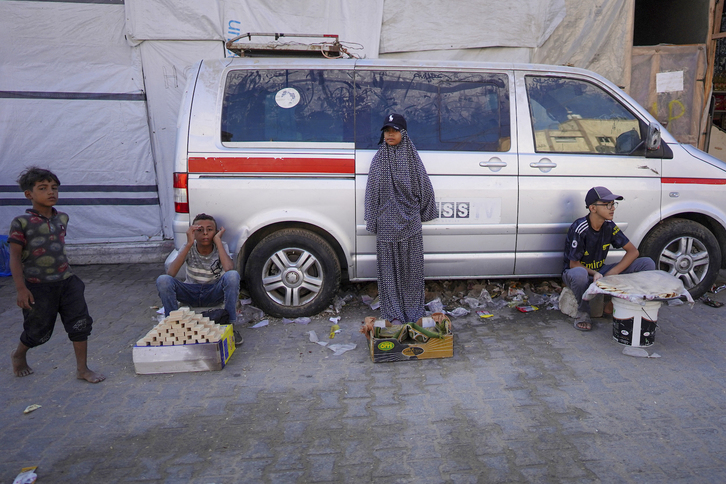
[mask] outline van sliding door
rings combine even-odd
[[[356,67],[356,204],[357,278],[376,278],[376,251],[375,236],[365,230],[364,198],[370,163],[377,150],[384,118],[391,113],[400,113],[406,118],[409,136],[419,153],[434,187],[440,218],[423,224],[425,260],[425,276],[429,278],[470,278],[513,274],[516,236],[517,164],[515,130],[511,129],[513,116],[510,106],[510,73],[451,72],[408,70],[360,67],[365,62],[359,62]]]

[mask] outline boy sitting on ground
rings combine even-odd
[[[17,305],[22,309],[24,319],[23,330],[17,348],[11,355],[13,370],[17,377],[28,376],[34,372],[27,363],[27,353],[29,349],[46,343],[52,335],[58,313],[73,345],[77,367],[77,378],[96,383],[103,381],[105,376],[89,369],[87,365],[87,340],[92,328],[92,319],[89,314],[84,295],[85,284],[71,271],[65,252],[65,235],[69,218],[67,214],[58,211],[53,207],[57,202],[60,182],[57,176],[48,170],[32,167],[22,172],[18,180],[21,189],[32,204],[32,209],[26,210],[26,214],[16,217],[11,223],[8,241],[9,245],[11,274],[17,290]]]
[[[573,292],[578,304],[578,312],[574,320],[574,327],[581,331],[588,331],[592,328],[589,311],[589,303],[581,298],[590,284],[605,276],[655,270],[655,263],[648,257],[639,257],[639,252],[613,221],[614,213],[618,200],[623,200],[622,196],[616,195],[604,187],[593,187],[587,193],[585,203],[590,214],[576,220],[570,227],[566,240],[564,254],[563,280],[567,287]],[[604,264],[610,246],[626,250],[623,258],[616,264]],[[610,302],[610,310],[606,312],[612,313]]]
[[[212,216],[203,213],[196,216],[186,233],[187,241],[167,269],[167,274],[158,277],[156,284],[164,309],[165,316],[169,315],[170,311],[178,309],[178,301],[195,307],[213,306],[223,302],[231,324],[236,323],[236,305],[239,297],[240,275],[234,268],[228,246],[221,238],[225,231],[224,226],[217,230],[217,224]],[[186,262],[186,278],[184,282],[174,278]],[[235,345],[243,344],[241,335],[235,328]]]

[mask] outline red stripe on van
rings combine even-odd
[[[662,184],[693,184],[716,185],[726,185],[726,179],[720,179],[698,178],[665,178],[665,177],[661,179]]]
[[[355,174],[355,163],[353,158],[264,158],[241,157],[189,157],[189,173],[287,173],[332,174]]]

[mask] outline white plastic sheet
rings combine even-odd
[[[273,33],[338,34],[342,41],[361,44],[364,48],[361,53],[369,58],[376,58],[378,53],[383,5],[383,0],[259,0],[253,1],[235,0],[125,0],[127,18],[126,31],[130,42],[137,44],[146,40],[226,40],[249,32]]]
[[[124,2],[126,11],[126,32],[129,42],[135,45],[146,40],[223,40],[222,27],[222,13],[224,2],[216,0],[127,0]]]
[[[30,206],[14,182],[24,167],[35,165],[52,169],[62,181],[58,208],[71,216],[67,242],[135,242],[161,238],[160,216],[156,176],[152,157],[140,55],[126,41],[123,34],[124,10],[123,5],[86,4],[51,2],[0,2],[0,184],[4,201],[0,206],[0,231],[6,233],[11,219]]]
[[[328,34],[338,34],[341,41],[360,44],[363,48],[357,53],[368,58],[376,58],[378,55],[384,0],[261,0],[251,1],[229,0],[224,3],[224,35],[226,39],[250,32]]]
[[[380,53],[451,49],[463,49],[489,47],[539,47],[565,17],[565,0],[522,0],[515,2],[508,0],[489,0],[485,2],[474,0],[462,0],[454,3],[431,0],[398,0],[384,2],[382,31]]]
[[[532,62],[559,65],[567,64],[592,70],[621,86],[627,86],[630,76],[634,0],[599,0],[595,2],[584,2],[580,0],[566,0],[566,16],[540,48],[536,49]]]
[[[189,72],[189,66],[205,58],[224,58],[224,48],[221,41],[145,41],[139,47],[143,61],[143,65],[151,139],[158,181],[161,210],[161,222],[164,235],[167,239],[173,237],[173,229],[172,225],[174,213],[173,198],[173,168],[179,107]]]

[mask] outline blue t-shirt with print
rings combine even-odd
[[[622,248],[630,241],[613,221],[606,220],[597,232],[590,226],[589,215],[578,219],[571,225],[565,243],[563,272],[570,268],[570,261],[580,261],[585,267],[598,271],[604,264],[610,247]]]

